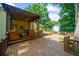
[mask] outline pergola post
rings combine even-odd
[[[38,19],[37,26],[37,31],[39,35],[39,21]]]
[[[29,36],[30,26],[30,22],[28,20],[28,25],[27,36]]]

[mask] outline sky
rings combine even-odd
[[[60,18],[60,16],[58,14],[60,10],[60,8],[56,6],[51,5],[53,4],[48,4],[47,9],[49,13],[49,18],[54,21],[58,21]]]
[[[32,3],[15,3],[15,6],[19,8],[24,9],[30,5],[32,5]]]
[[[60,17],[58,14],[60,10],[60,7],[56,6],[52,5],[54,4],[49,3],[47,6],[47,11],[48,9],[49,14],[48,14],[50,19],[52,20],[50,21],[57,21],[61,18]],[[32,3],[16,3],[12,4],[14,3],[10,3],[8,4],[19,8],[24,9],[30,5],[32,5]],[[58,26],[54,26],[53,29],[53,30],[58,31],[59,31],[59,27]]]

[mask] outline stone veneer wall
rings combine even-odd
[[[76,9],[75,17],[76,15],[75,21],[76,19],[76,25],[74,37],[76,38],[74,39],[79,41],[79,4],[76,4],[76,8],[75,11]]]
[[[76,10],[75,15],[76,19],[75,17],[76,22],[76,26],[75,30],[74,39],[75,40],[79,41],[79,4],[76,4],[75,7],[75,12]],[[78,55],[79,55],[79,42],[75,42],[77,43],[74,43],[74,49],[75,51],[74,50],[75,53],[73,54]]]

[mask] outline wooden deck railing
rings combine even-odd
[[[64,51],[65,51],[77,56],[78,54],[79,56],[79,41],[70,39],[71,38],[65,37],[64,38]]]

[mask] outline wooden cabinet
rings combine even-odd
[[[35,35],[34,30],[29,30],[29,36],[34,36]]]
[[[20,38],[20,32],[18,31],[13,31],[9,33],[9,41],[16,40]]]

